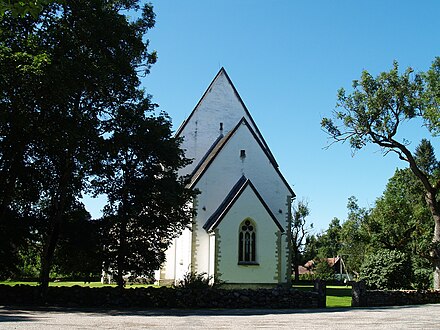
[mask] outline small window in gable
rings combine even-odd
[[[238,251],[239,257],[238,264],[256,264],[256,230],[255,225],[250,219],[246,219],[241,223],[239,231],[239,242]]]

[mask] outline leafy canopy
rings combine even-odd
[[[367,143],[374,143],[383,148],[385,152],[392,151],[398,153],[400,157],[406,159],[405,153],[399,146],[407,144],[407,140],[400,143],[395,139],[400,124],[416,117],[421,118],[432,133],[438,132],[439,115],[440,85],[438,79],[440,72],[440,58],[437,57],[428,73],[414,73],[413,69],[408,68],[403,74],[399,74],[398,62],[394,62],[393,67],[389,72],[382,72],[376,78],[366,71],[362,71],[361,80],[353,80],[353,91],[349,95],[342,87],[338,92],[337,109],[334,114],[334,119],[323,118],[321,124],[325,131],[336,141],[349,141],[351,147],[355,150],[363,148]]]

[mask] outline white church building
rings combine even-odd
[[[186,157],[194,161],[179,174],[190,175],[189,185],[200,192],[193,202],[193,206],[196,210],[190,229],[185,230],[174,242],[166,254],[166,261],[156,275],[158,282],[164,284],[179,282],[187,272],[204,273],[232,285],[276,285],[290,282],[291,272],[291,246],[290,242],[291,204],[295,194],[281,173],[273,155],[245,105],[223,67],[218,73],[194,109],[175,134],[183,138],[182,147],[185,151]]]

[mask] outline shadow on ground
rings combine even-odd
[[[29,312],[32,311],[38,311],[54,313],[70,313],[75,314],[82,313],[99,315],[120,316],[173,316],[177,317],[194,316],[243,316],[262,315],[285,314],[302,314],[307,313],[311,314],[345,312],[356,310],[360,311],[365,310],[381,310],[402,309],[418,307],[422,307],[424,305],[409,305],[407,306],[375,307],[365,308],[345,308],[299,309],[148,309],[144,310],[139,308],[123,308],[119,309],[101,308],[59,307],[11,306],[0,306],[0,322],[18,322],[33,321],[34,319]]]

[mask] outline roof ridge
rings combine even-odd
[[[268,152],[275,163],[276,163],[275,157],[273,155],[263,136],[246,106],[243,100],[237,90],[231,79],[227,73],[224,67],[221,68],[216,75],[207,88],[190,114],[182,123],[176,131],[175,136],[178,137],[182,132],[186,125],[194,114],[203,100],[211,89],[217,79],[223,74],[226,78],[239,102],[242,106],[246,115],[247,115],[251,123],[255,129],[257,135],[261,141],[264,147]]]

